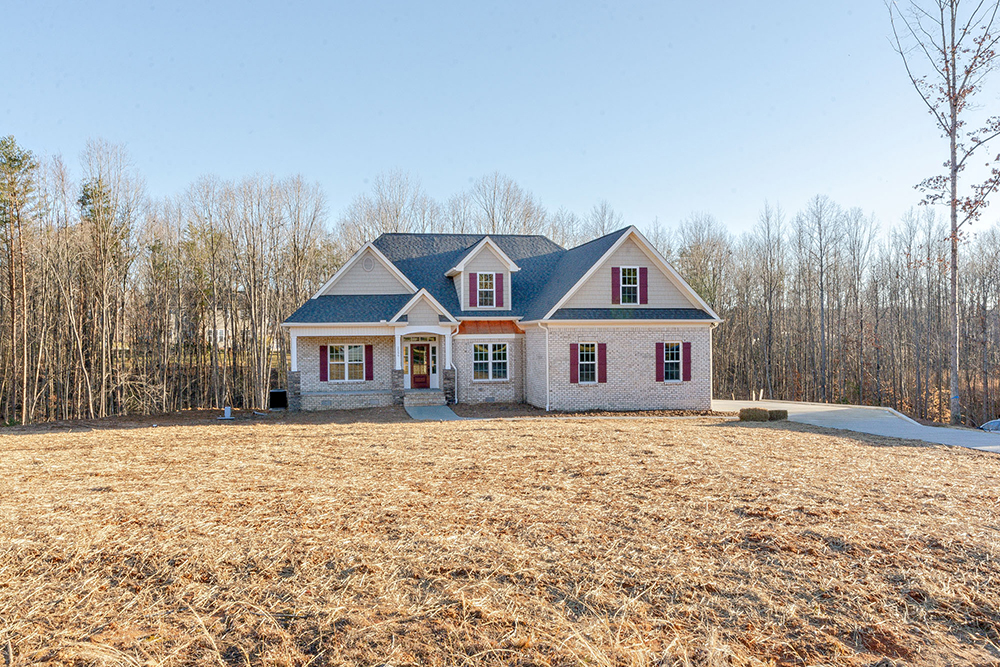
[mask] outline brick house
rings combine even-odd
[[[360,248],[320,290],[283,323],[291,335],[291,368],[288,380],[290,407],[307,410],[356,408],[403,404],[525,402],[550,410],[710,409],[712,392],[712,329],[722,321],[637,230],[631,226],[568,250],[539,235],[386,234]]]

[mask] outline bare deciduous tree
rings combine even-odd
[[[952,424],[962,420],[959,382],[960,358],[958,299],[959,272],[959,244],[963,227],[980,216],[990,195],[1000,186],[1000,155],[986,166],[992,171],[981,183],[965,188],[960,188],[960,175],[970,164],[970,159],[1000,134],[1000,115],[977,119],[974,102],[986,79],[1000,63],[997,47],[1000,42],[1000,30],[996,24],[1000,0],[963,2],[959,0],[910,0],[901,8],[898,2],[886,1],[893,32],[893,44],[902,59],[910,81],[948,142],[947,173],[926,179],[919,187],[925,192],[925,203],[948,205],[950,220],[950,290],[949,303],[950,407]]]

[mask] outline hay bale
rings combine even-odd
[[[768,410],[761,408],[742,408],[739,412],[739,417],[740,421],[744,421],[765,422],[769,420],[769,414]]]
[[[772,409],[768,411],[769,421],[784,421],[788,419],[788,411],[781,409]]]

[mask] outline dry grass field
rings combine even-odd
[[[717,417],[692,420],[506,420],[414,424],[389,411],[350,421],[309,420],[219,423],[207,418],[126,424],[3,431],[0,444],[0,665],[482,665],[1000,665],[1000,456],[824,431],[788,424],[740,424]]]

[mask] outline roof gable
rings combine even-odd
[[[425,289],[421,289],[397,312],[390,322],[395,322],[400,320],[400,318],[408,314],[419,305],[424,304],[428,305],[437,315],[445,317],[450,322],[457,323],[457,320]]]
[[[322,286],[312,298],[320,296],[374,294],[411,294],[417,291],[417,287],[372,243],[366,243]]]
[[[505,265],[510,272],[515,272],[520,271],[520,267],[487,235],[482,240],[462,255],[457,264],[446,272],[446,276],[452,277],[465,271],[468,264],[482,252],[487,251],[491,251],[501,263]]]
[[[652,263],[665,276],[692,308],[703,310],[713,320],[722,321],[710,306],[702,299],[644,236],[633,225],[620,231],[620,235],[601,256],[598,260],[593,262],[571,288],[564,293],[546,312],[542,319],[551,318],[557,310],[567,305],[570,300],[607,262],[626,242],[633,241]]]

